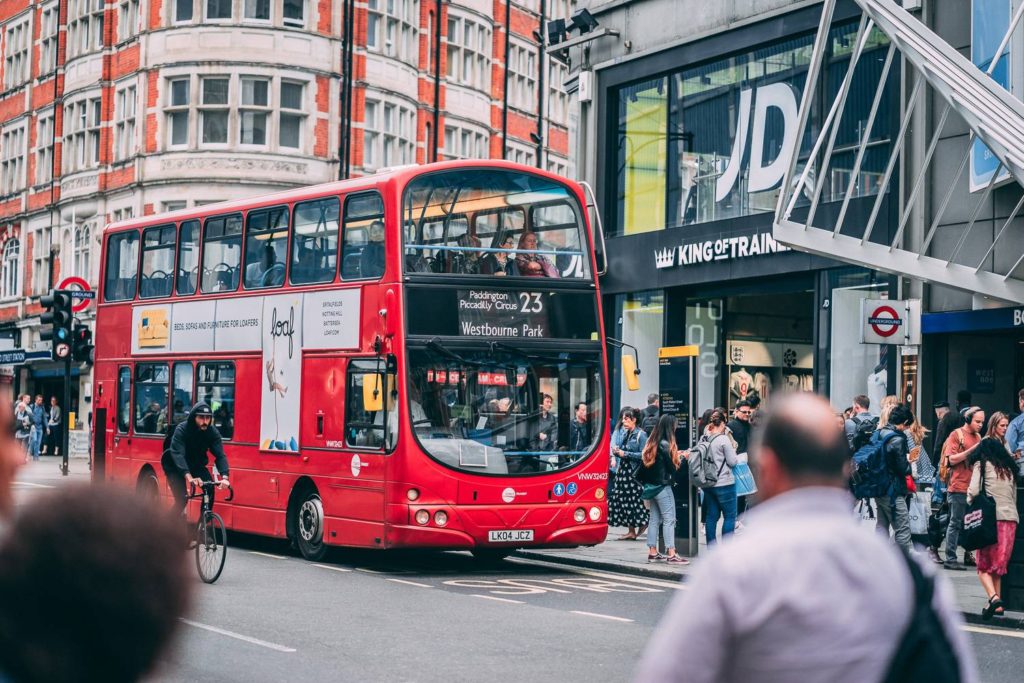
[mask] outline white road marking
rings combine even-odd
[[[50,489],[55,488],[55,486],[36,483],[32,482],[22,481],[16,481],[12,483],[15,486],[22,486],[39,488],[46,489]]]
[[[687,590],[688,588],[684,583],[666,580],[646,578],[608,572],[603,572],[550,562],[521,558],[509,558],[505,561],[526,565],[541,565],[546,567],[557,568],[564,571],[582,575],[611,580],[636,583],[678,590]]]
[[[282,560],[289,559],[284,556],[273,554],[266,553],[258,551],[247,551],[251,554],[260,556],[275,559]]]
[[[213,626],[197,622],[182,618],[181,621],[188,625],[229,637],[270,649],[281,652],[288,653],[296,652],[296,649],[230,631]]]
[[[1024,639],[1024,632],[1018,631],[1012,631],[1001,629],[980,627],[971,625],[966,625],[962,627],[965,631],[985,634]]]
[[[634,620],[626,618],[583,611],[572,610],[571,613],[588,616],[623,622],[633,623]]]
[[[314,564],[314,566],[321,568],[327,569],[340,572],[351,572],[352,570],[348,568],[327,565],[319,564]]]
[[[414,586],[426,588],[433,588],[433,586],[426,584],[401,579],[389,578],[388,581],[409,585]]]
[[[473,597],[477,597],[480,598],[507,603],[516,604],[526,604],[521,601],[514,600],[479,594],[469,594]]]
[[[376,574],[383,574],[388,573],[383,571],[366,568],[360,567],[356,567],[355,570],[367,573]]]

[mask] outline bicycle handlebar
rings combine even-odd
[[[212,489],[217,488],[219,484],[217,481],[201,481],[203,482],[199,485],[204,489],[208,487]],[[195,498],[199,497],[196,492],[197,486],[194,479],[190,484],[190,491],[189,498]],[[229,485],[228,488],[229,493],[228,497],[224,498],[222,502],[229,502],[233,499],[234,495],[233,487]]]

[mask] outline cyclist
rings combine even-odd
[[[208,453],[213,455],[217,469],[221,478],[217,485],[225,489],[229,484],[229,466],[223,447],[222,438],[217,428],[213,424],[213,412],[208,404],[199,401],[191,410],[186,420],[178,424],[169,436],[169,448],[166,444],[161,464],[179,510],[185,508],[188,488],[193,482],[212,481],[212,477],[208,467]]]

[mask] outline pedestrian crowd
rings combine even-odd
[[[45,406],[43,394],[37,394],[34,401],[30,394],[22,394],[13,405],[15,424],[15,437],[21,446],[25,462],[31,460],[39,460],[41,454],[59,455],[62,443],[63,414],[57,398],[51,397],[49,406]]]

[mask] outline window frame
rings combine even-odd
[[[367,51],[400,61],[414,67],[418,65],[419,15],[419,0],[367,0],[367,13],[366,46]],[[393,29],[396,37],[393,41],[388,39]],[[389,11],[389,3],[395,11]],[[371,33],[374,41],[371,45]]]
[[[202,250],[200,263],[199,290],[201,294],[213,294],[233,292],[237,292],[241,284],[241,266],[244,247],[244,230],[245,226],[243,214],[239,212],[226,213],[207,217],[203,220],[201,239]],[[232,288],[221,290],[207,291],[203,285],[204,280],[203,276],[207,268],[207,246],[212,243],[225,242],[234,238],[234,234],[210,238],[207,233],[212,222],[222,219],[225,223],[224,227],[226,231],[228,219],[237,217],[239,225],[238,238],[238,244],[239,250],[238,263],[235,269],[239,274]],[[228,262],[221,261],[217,264]]]
[[[450,7],[447,13],[446,31],[447,47],[446,53],[447,61],[445,76],[447,82],[468,87],[490,94],[491,82],[491,47],[493,39],[493,28],[483,20],[474,15],[457,11]],[[473,73],[467,77],[465,70],[467,52],[471,62]],[[466,41],[467,25],[472,25],[472,40]],[[454,38],[452,29],[453,25],[457,26]],[[475,41],[475,45],[468,44]]]
[[[202,75],[198,77],[198,90],[199,98],[194,108],[197,114],[197,146],[209,149],[225,149],[231,145],[231,132],[232,86],[233,74],[216,74]],[[211,116],[218,115],[224,115],[224,141],[206,141],[205,119],[207,115]],[[206,95],[205,84],[223,80],[227,84],[223,103],[205,101]]]
[[[138,299],[154,299],[172,297],[174,293],[174,277],[176,273],[177,239],[177,226],[173,223],[167,223],[143,228],[140,247],[141,259],[139,274]],[[171,271],[152,271],[154,272],[163,272],[172,277],[168,293],[143,295],[142,281],[146,279],[147,253],[170,250]],[[147,235],[151,233],[157,233],[157,241],[155,245],[146,247]],[[173,241],[168,243],[164,241],[166,231],[171,231]]]
[[[51,182],[53,178],[53,170],[55,138],[55,131],[54,126],[55,122],[54,109],[50,108],[38,114],[36,121],[36,170],[35,185],[40,185]]]
[[[146,361],[135,363],[132,383],[134,397],[132,403],[133,408],[132,419],[133,435],[138,436],[162,438],[166,435],[166,423],[163,431],[160,430],[158,421],[156,431],[139,431],[138,426],[140,420],[136,418],[134,410],[137,406],[139,393],[138,388],[140,384],[147,387],[158,387],[162,384],[164,388],[164,403],[163,407],[165,423],[169,420],[169,388],[171,383],[170,364],[166,361]],[[140,370],[151,367],[158,371],[161,366],[166,374],[166,379],[162,382],[157,380],[149,381],[139,380]],[[146,392],[148,402],[150,392]],[[157,418],[159,421],[159,412]]]
[[[388,410],[388,397],[384,396],[384,407],[381,425],[352,421],[354,377],[378,374],[392,377],[391,386],[393,391],[397,391],[397,371],[392,356],[385,361],[378,357],[368,356],[347,357],[345,373],[344,416],[345,447],[352,450],[377,453],[388,455],[394,452],[397,442],[388,444],[388,424],[391,417],[398,420],[398,412],[399,396],[394,397],[394,410]],[[368,432],[380,430],[380,446],[357,445],[350,442],[350,432],[353,428],[364,429]],[[363,406],[362,395],[363,383],[359,383],[358,388],[359,405]]]
[[[288,262],[290,261],[288,249],[290,243],[291,219],[289,205],[278,205],[250,210],[245,217],[244,236],[244,244],[242,256],[241,284],[243,289],[247,291],[275,289],[283,287],[288,280],[287,276]],[[281,263],[284,269],[280,283],[267,285],[249,285],[246,281],[246,272],[249,265],[256,265],[260,261],[249,262],[249,239],[257,239],[259,235],[269,235],[272,240],[281,240],[272,236],[284,231],[285,259]],[[283,225],[279,223],[277,227],[254,230],[251,227],[254,216],[265,213],[269,218],[278,212],[282,213],[284,218]]]
[[[20,298],[23,292],[22,261],[22,251],[19,237],[12,237],[3,243],[3,249],[0,255],[0,299],[9,299]]]
[[[114,135],[115,139],[113,152],[115,162],[128,160],[138,152],[136,127],[137,105],[137,84],[133,81],[115,89]]]
[[[289,254],[288,281],[290,285],[302,286],[337,282],[340,274],[343,214],[342,200],[336,194],[295,203],[292,205],[289,226]],[[300,213],[300,208],[310,205],[333,202],[337,210],[337,220],[335,232],[334,265],[332,274],[326,279],[319,279],[306,282],[295,282],[293,278],[296,271],[298,234],[296,230],[296,218]],[[326,217],[327,211],[321,208],[320,214],[324,216],[325,226],[330,222]],[[327,272],[321,269],[317,272]]]
[[[56,71],[57,62],[59,10],[59,2],[55,2],[41,10],[40,16],[39,61],[39,78]]]
[[[141,5],[141,0],[119,0],[117,7],[117,19],[118,23],[117,38],[118,43],[126,42],[137,37],[140,31]]]
[[[27,118],[23,118],[6,126],[0,132],[0,196],[13,195],[27,188],[27,163],[28,149]]]
[[[232,393],[231,401],[232,405],[230,416],[232,423],[230,434],[225,434],[224,429],[218,426],[218,431],[225,442],[231,442],[235,440],[235,428],[234,424],[237,413],[235,409],[238,400],[237,389],[237,368],[234,361],[226,360],[197,361],[194,371],[194,379],[193,406],[200,400],[207,402],[200,395],[200,388],[205,387],[217,387],[230,386]],[[217,381],[202,381],[202,369],[208,366],[222,366],[217,369]],[[224,367],[231,367],[231,382],[219,381],[220,371]],[[215,415],[214,424],[217,420]]]
[[[387,223],[386,218],[387,212],[382,193],[378,190],[372,189],[349,194],[345,197],[340,218],[339,216],[341,237],[340,242],[339,275],[341,282],[357,282],[374,281],[382,279],[387,270]],[[351,203],[375,195],[380,203],[381,210],[379,214],[368,214],[359,216],[358,220],[372,221],[379,220],[384,224],[384,239],[383,243],[384,255],[383,269],[379,275],[369,276],[363,276],[360,267],[360,276],[356,278],[345,277],[344,264],[348,249],[348,238],[349,207]],[[367,239],[359,253],[361,257],[365,248],[371,243]]]
[[[269,76],[239,75],[238,102],[237,108],[238,136],[238,146],[248,148],[258,148],[263,149],[269,147],[269,142],[271,138],[274,108],[272,99],[273,95],[272,89],[274,79]],[[246,113],[255,117],[263,115],[263,142],[245,142],[245,123]],[[265,103],[261,104],[244,102],[246,82],[265,84]],[[231,100],[229,95],[228,102],[230,120]],[[254,85],[253,93],[255,101],[256,90]]]
[[[8,90],[17,88],[29,81],[31,76],[31,49],[33,41],[31,35],[32,25],[31,21],[32,13],[26,13],[23,17],[9,21],[3,30],[4,38],[4,62],[3,89]]]
[[[117,397],[116,414],[116,421],[117,433],[122,434],[130,434],[132,425],[133,407],[132,387],[133,383],[133,368],[129,365],[122,365],[118,367],[118,375],[116,393]],[[127,401],[123,401],[122,390],[123,388],[122,383],[127,373]],[[127,415],[123,415],[123,411],[127,408]]]
[[[103,302],[119,302],[132,301],[137,298],[141,255],[141,236],[138,229],[131,229],[110,234],[106,243],[103,285]],[[134,286],[129,297],[112,299],[110,296],[112,248],[115,240],[122,241],[129,236],[134,236],[137,250],[133,280]],[[119,277],[115,279],[129,279]]]
[[[171,380],[171,403],[169,407],[169,429],[173,429],[179,423],[187,419],[192,407],[195,405],[196,383],[196,371],[192,361],[179,361],[172,362],[170,382]],[[189,372],[189,384],[188,388],[190,397],[190,403],[188,407],[185,411],[184,417],[180,420],[175,420],[175,411],[174,407],[175,391],[182,389],[177,385],[179,368],[187,368]]]
[[[194,296],[199,289],[202,269],[201,265],[202,253],[202,222],[197,218],[179,222],[177,229],[174,292],[176,296]],[[195,267],[196,278],[190,292],[183,292],[180,286],[182,279],[181,267],[182,261],[182,247],[186,244],[182,238],[182,233],[186,226],[194,225],[195,235],[194,245],[196,250]],[[187,280],[187,273],[185,279]]]

